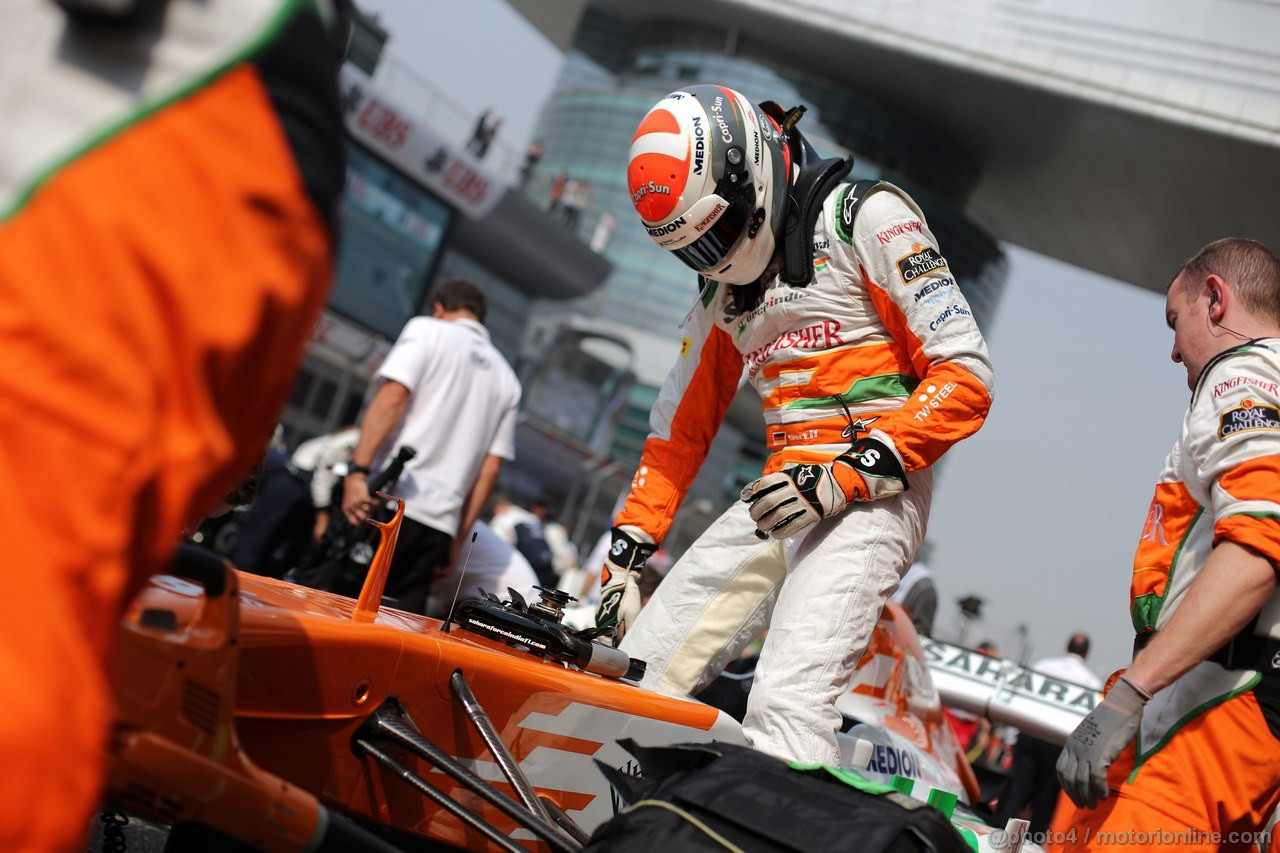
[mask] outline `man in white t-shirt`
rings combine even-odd
[[[472,283],[453,277],[435,289],[431,316],[410,319],[378,372],[379,386],[365,413],[344,488],[343,512],[351,523],[363,523],[372,505],[366,479],[371,469],[380,469],[397,449],[408,444],[417,451],[392,491],[405,503],[405,516],[385,591],[404,611],[424,612],[432,581],[454,563],[460,541],[478,518],[489,497],[504,459],[513,459],[516,412],[522,389],[513,371],[493,345],[483,324],[487,306],[483,293]]]

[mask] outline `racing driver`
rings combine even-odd
[[[668,94],[645,115],[629,149],[628,181],[634,205],[650,236],[699,275],[700,293],[685,323],[682,351],[651,413],[651,432],[624,506],[615,520],[596,621],[615,630],[624,651],[649,663],[643,685],[671,695],[697,692],[768,627],[743,727],[754,748],[795,761],[838,763],[836,698],[847,686],[885,601],[913,560],[925,534],[932,484],[931,466],[951,445],[978,430],[991,404],[992,370],[983,338],[919,207],[901,190],[883,181],[846,182],[850,161],[822,158],[794,127],[804,109],[753,103],[733,89],[701,84]],[[684,553],[641,612],[636,574],[662,541],[744,375],[762,397],[770,456],[761,477]]]

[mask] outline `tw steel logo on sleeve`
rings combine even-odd
[[[913,417],[918,422],[923,422],[933,414],[954,392],[958,387],[957,383],[948,381],[940,388],[934,385],[930,385],[922,389],[922,393],[917,396],[916,401],[922,404]]]
[[[918,244],[913,244],[913,252],[897,260],[897,267],[903,283],[908,285],[922,276],[935,270],[948,268],[947,261],[931,246],[922,246]]]

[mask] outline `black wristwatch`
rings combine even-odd
[[[348,475],[355,474],[363,474],[367,477],[370,473],[370,469],[366,466],[353,464],[350,464],[347,471]]]

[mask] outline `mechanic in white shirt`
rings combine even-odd
[[[488,500],[504,459],[514,459],[516,413],[522,390],[513,370],[493,345],[482,323],[488,306],[483,293],[473,283],[451,277],[433,291],[432,316],[410,319],[378,372],[379,386],[365,413],[344,488],[343,513],[353,525],[364,522],[373,503],[365,480],[370,470],[381,468],[399,447],[407,445],[417,450],[392,492],[404,501],[405,514],[385,591],[403,610],[424,613],[433,580],[455,564],[459,549]]]
[[[314,539],[319,540],[327,528],[330,515],[334,487],[341,477],[334,467],[349,461],[360,435],[359,429],[352,423],[334,431],[302,442],[293,453],[291,461],[296,469],[309,475],[312,503],[315,509],[315,521],[312,534]]]

